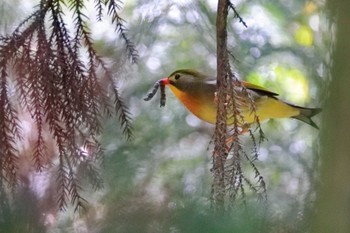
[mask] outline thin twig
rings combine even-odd
[[[229,1],[229,8],[233,10],[234,14],[234,16],[238,18],[240,23],[242,23],[247,29],[248,27],[246,23],[235,8],[234,4]]]

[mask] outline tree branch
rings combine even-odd
[[[227,105],[225,104],[227,95],[228,86],[230,85],[228,71],[230,69],[227,50],[227,32],[226,28],[227,22],[228,8],[229,0],[219,0],[218,4],[216,28],[217,28],[217,86],[218,90],[217,93],[218,101],[217,118],[214,137],[213,165],[214,181],[212,188],[212,196],[214,203],[220,208],[224,206],[225,190],[226,187],[225,182],[225,162],[228,154],[226,149],[227,127]]]
[[[250,132],[250,125],[245,123],[245,114],[256,113],[254,100],[243,84],[231,71],[229,60],[227,45],[227,22],[228,10],[233,7],[229,0],[219,0],[217,12],[217,20],[216,24],[217,32],[217,90],[216,94],[217,102],[217,114],[214,138],[213,165],[212,171],[214,175],[214,180],[212,186],[212,203],[217,210],[224,211],[226,207],[233,204],[239,194],[244,198],[246,195],[246,191],[244,185],[247,185],[250,190],[266,200],[266,192],[265,183],[257,168],[254,164],[254,160],[258,157],[258,146],[253,134],[250,134],[253,145],[253,156],[251,159],[243,148],[239,136],[244,132]],[[258,181],[257,187],[247,178],[243,170],[242,159],[246,160],[255,173],[255,177]],[[240,107],[244,105],[249,106],[250,112],[246,112]],[[258,116],[255,116],[257,125],[261,131]]]

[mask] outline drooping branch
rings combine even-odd
[[[128,38],[127,33],[126,35],[127,30],[124,25],[124,20],[119,16],[118,11],[121,7],[118,3],[118,1],[109,1],[108,8],[108,14],[112,17],[112,21],[116,26],[116,30],[123,39],[125,41],[128,54],[132,62],[132,63],[136,63],[138,59],[138,54],[132,41]]]
[[[58,205],[62,210],[70,201],[77,207],[81,207],[85,201],[80,194],[79,176],[76,171],[89,173],[88,177],[94,187],[101,187],[96,182],[101,181],[98,172],[92,164],[100,160],[102,152],[100,142],[96,139],[102,130],[101,120],[112,113],[118,115],[123,132],[127,138],[131,138],[132,134],[130,115],[117,87],[117,79],[112,74],[103,60],[98,54],[94,47],[84,10],[84,1],[78,0],[67,1],[69,10],[73,11],[73,18],[74,30],[70,32],[64,20],[62,6],[63,2],[59,0],[42,0],[37,10],[23,21],[12,34],[0,37],[0,132],[2,136],[0,142],[0,179],[5,181],[14,186],[18,181],[16,174],[18,167],[17,159],[21,153],[18,149],[20,134],[21,118],[23,114],[29,113],[33,124],[35,139],[32,156],[36,170],[41,171],[50,167],[57,160],[57,185]],[[119,16],[120,2],[116,0],[95,1],[97,12],[97,18],[101,20],[104,9],[111,19],[125,43],[128,56],[132,62],[136,62],[138,56],[134,45],[127,36],[123,19]],[[48,153],[46,145],[48,141],[54,141],[56,155],[52,156]]]

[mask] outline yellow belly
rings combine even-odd
[[[244,120],[248,123],[253,123],[256,115],[259,117],[259,121],[261,122],[268,119],[273,118],[287,118],[299,115],[300,113],[299,109],[296,108],[278,99],[266,96],[264,96],[255,101],[256,110],[256,113],[252,113],[244,112]]]
[[[278,99],[266,96],[261,96],[263,97],[257,99],[255,103],[256,113],[252,112],[250,107],[246,107],[241,109],[241,113],[243,117],[244,122],[241,122],[241,124],[250,124],[255,122],[255,114],[259,117],[259,122],[272,118],[286,118],[299,115],[299,110],[288,104]],[[171,89],[177,98],[185,105],[188,110],[199,118],[209,123],[215,124],[216,120],[217,106],[214,99],[214,93],[206,93],[206,95],[201,97],[195,96],[197,97],[192,96],[189,94],[181,91],[175,87],[171,85],[169,85]],[[234,123],[232,118],[228,120],[228,124]]]

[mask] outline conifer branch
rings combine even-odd
[[[36,170],[41,171],[54,164],[53,160],[57,158],[57,200],[59,209],[65,209],[70,202],[78,208],[82,207],[85,201],[80,193],[82,189],[77,171],[81,167],[87,173],[93,187],[102,187],[101,178],[94,163],[98,163],[102,158],[102,151],[100,143],[96,138],[101,132],[102,127],[101,120],[115,113],[119,118],[123,133],[129,140],[132,136],[131,119],[130,114],[117,88],[117,80],[94,48],[90,29],[87,25],[88,18],[84,12],[84,0],[72,0],[64,2],[57,0],[42,0],[34,13],[24,19],[12,33],[6,36],[0,36],[0,132],[1,136],[0,143],[1,152],[0,159],[0,179],[5,180],[13,187],[17,182],[18,160],[20,152],[17,147],[21,134],[20,126],[21,122],[19,109],[29,113],[35,126],[36,132],[32,153],[33,163]],[[114,0],[101,1],[95,0],[98,20],[102,20],[103,14],[108,14],[125,44],[132,63],[136,63],[138,55],[135,46],[127,36],[124,21],[119,15],[120,1]],[[69,31],[65,22],[62,6],[65,2],[73,15],[74,31]],[[57,154],[53,156],[48,154],[47,145],[47,140],[53,140]],[[87,62],[82,55],[87,50]],[[112,95],[104,86],[111,87]],[[11,84],[15,85],[14,90],[10,89]],[[14,98],[11,92],[15,92]],[[103,78],[108,75],[108,79]]]
[[[247,28],[248,27],[246,23],[240,15],[236,9],[234,5],[230,0],[228,4],[229,6],[229,8],[233,10],[234,14],[235,17],[239,19],[239,23],[242,23],[244,26],[245,27]]]
[[[228,10],[231,8],[236,12],[231,2],[227,0],[220,0],[218,4],[217,27],[217,91],[218,106],[217,113],[216,126],[214,135],[213,168],[214,179],[212,187],[212,202],[218,210],[224,210],[228,207],[234,204],[238,196],[242,197],[243,203],[245,203],[246,194],[248,189],[244,188],[246,184],[251,191],[259,196],[266,196],[266,188],[265,183],[258,169],[254,163],[258,156],[258,148],[263,137],[260,133],[259,144],[256,143],[255,137],[250,129],[250,125],[245,122],[245,116],[243,111],[253,115],[260,131],[261,132],[260,124],[256,111],[254,97],[243,84],[234,74],[231,70],[229,60],[229,52],[227,49],[227,28],[226,30]],[[241,134],[247,131],[249,132],[253,143],[253,159],[250,158],[243,147],[240,138]],[[257,185],[253,185],[253,182],[247,178],[242,165],[245,158],[255,174]],[[237,12],[237,17],[241,18]]]
[[[112,21],[116,26],[115,30],[116,30],[124,41],[125,42],[129,57],[130,58],[132,63],[137,63],[139,56],[134,44],[128,37],[127,34],[127,30],[124,24],[126,22],[119,16],[118,11],[121,7],[119,3],[117,2],[122,3],[121,2],[117,0],[115,1],[109,1],[108,6],[108,14],[112,17]]]

